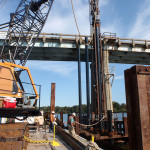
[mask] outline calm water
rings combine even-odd
[[[122,121],[122,117],[127,117],[127,113],[114,113],[114,118],[118,118],[119,121]],[[68,120],[68,114],[63,114],[63,122],[67,122]],[[56,114],[56,116],[60,121],[60,114]]]
[[[127,113],[114,113],[114,118],[118,118],[119,121],[122,121],[122,117],[127,117]],[[63,114],[63,122],[67,122],[68,120],[68,114]],[[56,114],[56,116],[60,121],[60,114]],[[0,121],[1,123],[1,119],[0,117]],[[66,123],[66,125],[67,125],[67,124]]]

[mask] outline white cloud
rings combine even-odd
[[[72,8],[70,0],[55,0],[51,11],[47,21],[43,30],[44,32],[59,33],[78,34],[72,10]],[[76,18],[80,32],[83,35],[88,35],[90,34],[90,30],[89,13],[89,5],[88,0],[73,0],[74,9],[76,17]],[[109,2],[109,0],[101,0],[100,3],[100,7],[102,7],[106,6]]]
[[[70,0],[55,0],[49,16],[47,21],[43,30],[44,32],[59,33],[77,34],[78,34],[74,18],[72,10],[72,8]],[[89,6],[88,1],[78,0],[75,1],[73,0],[74,8],[75,13],[77,21],[81,34],[84,34],[88,35],[90,31],[89,18]]]
[[[124,78],[123,74],[122,76],[115,76],[115,80],[120,80],[124,79]]]
[[[78,34],[74,19],[72,10],[71,1],[69,0],[55,0],[53,3],[49,16],[45,25],[42,32],[55,33],[63,33],[74,34]],[[79,29],[82,35],[89,35],[90,33],[89,13],[89,5],[88,0],[73,0],[75,15],[76,13],[76,18],[78,23]],[[8,1],[6,6],[2,8],[4,9],[0,11],[2,14],[2,18],[0,19],[0,23],[6,22],[9,21],[9,14],[15,11],[19,2],[16,0],[12,0],[15,2],[12,2]],[[107,3],[108,5],[110,0],[101,0],[100,3],[100,8],[101,8],[107,5]],[[13,3],[13,10],[12,7],[12,3]],[[7,8],[9,9],[6,9]]]
[[[121,31],[121,28],[120,23],[121,25],[121,20],[117,18],[115,19],[114,20],[111,24],[104,25],[106,26],[104,27],[105,26],[101,26],[101,33],[106,32],[117,33],[118,35]]]
[[[150,18],[149,20],[150,16],[150,0],[145,0],[145,1],[141,6],[140,10],[138,11],[137,16],[135,20],[135,24],[134,22],[130,32],[129,33],[129,37],[131,38],[150,39]]]
[[[52,62],[41,61],[43,62],[37,61],[28,61],[27,65],[29,68],[33,68],[46,71],[50,71],[64,76],[70,76],[72,72],[76,70],[77,69],[77,65],[74,63],[58,62],[54,61]]]

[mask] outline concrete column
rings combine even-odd
[[[112,110],[113,113],[113,108],[112,97],[111,87],[110,78],[112,75],[111,73],[110,75],[109,68],[109,54],[108,50],[104,50],[103,53],[103,58],[104,72],[104,81],[105,91],[106,101],[106,105],[105,110],[111,110]],[[106,112],[108,111],[104,111]]]

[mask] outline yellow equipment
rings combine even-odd
[[[39,97],[31,75],[29,69],[26,67],[10,63],[6,62],[0,62],[0,97],[3,98],[8,97],[12,97],[16,98],[17,102],[17,107],[30,107],[35,107],[36,103],[36,102]],[[28,77],[28,83],[21,81],[21,76],[24,72],[27,76],[26,75],[26,80]],[[26,93],[25,88],[29,87],[30,85],[30,90],[32,87],[32,93]],[[34,102],[32,102],[32,105],[28,102],[32,99],[34,99]],[[19,72],[16,71],[19,70]],[[25,101],[26,98],[26,103]],[[24,85],[25,83],[25,87]]]
[[[54,0],[20,0],[20,3],[16,9],[15,13],[11,13],[9,22],[0,25],[0,29],[4,28],[9,27],[4,43],[0,52],[0,61],[1,59],[0,66],[0,117],[18,117],[22,116],[25,117],[32,116],[36,116],[40,114],[40,110],[34,109],[37,105],[37,100],[39,97],[34,83],[28,68],[24,67],[35,44],[42,30],[52,6]],[[39,92],[41,88],[39,85]],[[18,66],[16,62],[18,62]],[[40,106],[40,99],[39,104]]]

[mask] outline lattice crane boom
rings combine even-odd
[[[39,109],[37,112],[37,102],[39,98],[39,95],[36,88],[37,85],[34,84],[31,74],[29,70],[25,65],[33,47],[34,47],[36,41],[46,21],[52,6],[54,0],[21,0],[15,12],[10,15],[10,22],[0,25],[0,29],[7,27],[9,27],[5,41],[3,46],[0,52],[0,58],[2,62],[0,60],[0,98],[4,100],[1,107],[0,105],[0,117],[31,116],[39,115]],[[13,101],[13,105],[5,105],[6,98],[9,98],[9,100]],[[21,112],[17,111],[21,109]],[[15,60],[19,60],[19,62]],[[39,89],[40,91],[40,86]]]
[[[25,66],[23,65],[25,65],[31,51],[46,21],[54,0],[21,0],[21,1],[14,14],[13,12],[10,17],[9,28],[5,42],[1,51],[1,58],[3,61],[7,61],[13,63],[15,63],[15,59],[19,60],[19,65]]]

